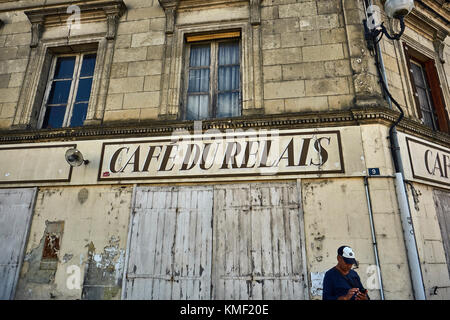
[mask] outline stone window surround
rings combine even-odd
[[[106,33],[81,35],[73,38],[41,39],[45,26],[45,18],[49,16],[65,15],[67,5],[48,8],[31,10],[26,13],[32,25],[31,30],[32,35],[30,44],[31,50],[25,78],[21,89],[16,113],[13,122],[12,129],[36,129],[46,88],[48,75],[52,60],[55,54],[60,53],[81,52],[76,50],[85,50],[86,47],[90,49],[94,46],[97,51],[97,57],[92,88],[85,125],[97,125],[101,124],[105,110],[110,70],[112,63],[117,27],[120,18],[126,10],[125,4],[121,1],[105,1],[96,3],[80,4],[81,14],[85,10],[92,12],[104,12],[104,17],[100,21],[106,21]],[[63,24],[66,19],[61,19]]]
[[[239,32],[239,36],[234,36],[226,37],[224,36],[216,38],[213,36],[211,39],[186,41],[184,55],[184,63],[182,89],[182,103],[180,104],[179,119],[186,119],[188,105],[187,101],[188,97],[190,66],[190,47],[197,45],[209,45],[210,53],[209,76],[209,97],[208,110],[214,114],[218,109],[218,99],[219,91],[218,87],[219,83],[219,76],[218,51],[219,43],[228,43],[232,42],[238,44],[239,64],[239,113],[239,117],[242,113],[242,103],[241,99],[242,93],[242,78],[241,74],[242,56],[240,30]],[[228,34],[232,34],[236,32],[231,32]],[[212,35],[217,35],[213,33]]]
[[[414,22],[423,27],[428,33],[432,35],[433,50],[419,43],[404,33],[400,41],[431,60],[434,60],[439,82],[440,82],[444,102],[448,113],[450,104],[450,98],[449,85],[446,78],[443,64],[447,62],[444,58],[443,51],[445,40],[449,33],[426,16],[416,10],[411,13],[409,18]],[[415,118],[419,119],[416,103],[414,97],[414,92],[409,76],[408,68],[405,53],[400,42],[395,43],[396,50],[399,54],[400,62],[400,70],[402,81],[407,81],[404,83],[407,93],[406,101],[408,108],[412,111]],[[391,22],[391,29],[392,27],[392,20]]]
[[[172,100],[170,104],[175,108],[167,110],[168,114],[179,115],[180,108],[182,100],[182,93],[184,70],[184,64],[187,62],[183,59],[186,47],[185,36],[205,32],[205,31],[217,33],[233,29],[239,29],[241,32],[241,51],[242,59],[241,63],[242,89],[242,113],[244,116],[245,110],[252,109],[253,91],[253,84],[251,79],[253,79],[253,71],[251,49],[251,41],[249,35],[251,31],[247,23],[231,23],[192,27],[178,27],[176,31],[174,54],[177,58],[174,64],[174,69],[172,73],[175,86],[171,94]]]
[[[162,89],[162,99],[159,114],[159,119],[180,119],[181,111],[183,79],[184,75],[184,54],[186,46],[185,36],[203,33],[216,33],[238,29],[241,33],[241,44],[242,110],[242,116],[260,114],[264,113],[263,105],[261,48],[260,41],[261,34],[260,25],[261,21],[260,14],[260,0],[249,0],[249,19],[194,25],[177,25],[176,20],[179,0],[158,0],[166,13],[166,51],[164,61],[164,79]],[[183,9],[187,9],[187,3],[182,3]],[[207,4],[213,6],[215,2],[222,1],[213,1]],[[203,1],[196,1],[197,4]]]
[[[443,73],[443,64],[442,60],[440,60],[438,52],[432,50],[413,40],[407,36],[403,36],[402,39],[403,43],[417,53],[427,59],[434,62],[434,65],[437,73],[437,77],[440,85],[442,97],[444,101],[444,106],[447,113],[449,104],[448,99],[448,88],[446,80],[445,73]],[[414,97],[415,91],[413,88],[413,80],[412,80],[409,72],[405,70],[404,78],[406,82],[406,86],[409,98],[407,102],[411,107],[412,105],[411,111],[412,109],[415,118],[418,119],[423,125],[423,121],[424,120],[420,119],[419,112],[420,107],[418,103]],[[407,53],[403,50],[399,50],[402,63],[402,68],[407,69],[408,67],[407,56],[406,58]]]
[[[73,73],[76,75],[82,60],[78,58],[83,54],[97,54],[98,48],[97,43],[92,43],[94,44],[71,47],[58,47],[58,52],[53,52],[51,47],[49,50],[51,57],[50,69],[45,65],[43,70],[49,70],[45,92],[40,109],[37,124],[37,128],[42,128],[47,109],[46,103],[47,104],[54,80],[52,78],[54,77],[57,60],[62,57],[78,57],[74,65],[74,69]],[[78,87],[80,82],[79,78],[74,77],[71,82],[71,88],[66,105],[66,110],[62,128],[70,127],[70,120],[67,115],[71,115],[74,109],[75,101],[70,97],[76,96]],[[93,77],[95,77],[95,73],[97,64],[95,64]],[[92,105],[91,94],[88,105]]]

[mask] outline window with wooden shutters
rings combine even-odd
[[[240,32],[226,32],[226,33],[189,36],[186,38],[187,42],[185,78],[185,92],[184,107],[182,111],[182,118],[186,120],[199,120],[204,119],[233,117],[241,115],[241,67]]]
[[[449,132],[449,120],[443,97],[439,79],[434,60],[424,55],[404,44],[405,55],[408,66],[409,74],[418,116],[422,120],[423,124],[437,131]]]

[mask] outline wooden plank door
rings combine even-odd
[[[281,299],[304,299],[304,287],[300,231],[299,208],[299,200],[296,183],[245,183],[247,184],[223,185],[215,185],[214,199],[213,280],[213,299],[264,299],[268,300]]]
[[[434,201],[435,202],[438,219],[439,224],[441,231],[443,245],[446,258],[449,275],[450,277],[450,192],[443,191],[435,189],[433,193]]]
[[[19,269],[25,248],[25,244],[26,240],[32,213],[35,194],[35,189],[28,188],[26,189],[0,189],[0,300],[4,300],[13,299],[19,273]]]
[[[136,192],[135,213],[132,219],[130,247],[127,272],[126,299],[210,299],[211,275],[212,221],[213,193],[212,187],[195,186],[181,187],[138,187]]]

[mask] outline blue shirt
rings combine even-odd
[[[332,269],[328,270],[325,274],[323,282],[323,291],[322,300],[337,300],[338,297],[347,295],[349,289],[354,288],[359,288],[361,292],[365,290],[361,282],[358,274],[354,270],[350,270],[350,272],[345,276],[340,273],[334,266]],[[353,296],[351,300],[355,300]]]

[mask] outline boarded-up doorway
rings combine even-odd
[[[20,264],[22,260],[28,231],[33,208],[35,193],[35,189],[27,188],[29,189],[0,189],[0,300],[6,300],[13,299],[18,276]]]
[[[299,197],[296,183],[284,182],[282,183],[245,183],[208,186],[152,187],[138,187],[136,192],[135,213],[132,219],[125,297],[131,299],[304,299],[304,272],[299,210]]]
[[[127,279],[126,299],[177,299],[209,299],[210,295],[211,278],[212,216],[212,207],[213,191],[212,187],[139,187],[136,192],[135,211],[132,222]]]
[[[214,201],[214,224],[213,299],[237,299],[241,300],[256,299],[274,300],[279,299],[304,299],[302,272],[302,262],[298,195],[296,183],[252,183],[250,184],[220,185],[215,186]]]

